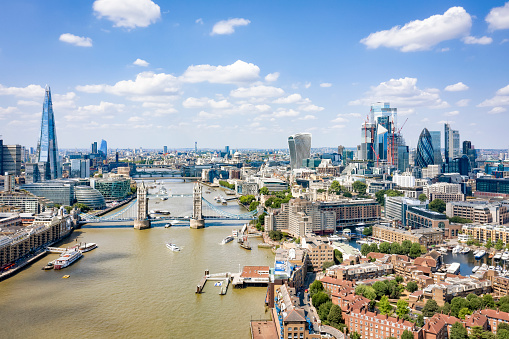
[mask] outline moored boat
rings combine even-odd
[[[69,266],[70,265],[81,258],[83,256],[81,251],[76,248],[74,248],[70,250],[65,252],[58,258],[54,261],[54,265],[53,266],[55,270],[59,270]]]
[[[486,253],[486,251],[482,250],[480,250],[477,254],[476,256],[475,254],[475,259],[478,260],[482,258]]]
[[[472,270],[472,273],[474,273],[478,271],[480,267],[481,266],[474,266]]]
[[[90,251],[98,247],[96,243],[85,243],[81,244],[81,242],[78,248],[82,253],[84,253]]]

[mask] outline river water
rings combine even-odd
[[[201,230],[189,229],[188,225],[170,228],[156,227],[138,232],[130,227],[106,228],[84,228],[77,230],[59,246],[64,246],[82,242],[95,242],[100,246],[69,267],[60,271],[42,271],[41,266],[59,255],[51,254],[9,279],[0,283],[0,300],[1,338],[60,338],[74,336],[85,338],[195,338],[203,337],[220,338],[250,338],[249,323],[250,319],[266,319],[270,316],[265,311],[264,303],[266,288],[256,287],[237,289],[230,288],[225,296],[219,295],[219,288],[210,283],[206,285],[203,294],[194,294],[196,287],[207,268],[211,273],[234,272],[245,265],[273,265],[274,256],[269,249],[257,249],[258,239],[251,239],[252,251],[245,251],[235,241],[221,246],[221,240],[242,226],[242,222],[216,221],[211,226]],[[187,213],[192,210],[191,198],[171,198],[166,201],[150,200],[149,209],[167,209],[172,212]],[[166,181],[164,185],[175,193],[192,193],[192,183],[184,183],[177,181]],[[181,248],[181,252],[172,252],[165,247],[165,242],[174,242]],[[229,203],[228,210],[244,212],[236,203]],[[63,275],[70,275],[70,279],[62,279]]]

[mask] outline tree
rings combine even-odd
[[[468,223],[472,223],[472,220],[465,218],[464,218],[458,216],[454,216],[450,218],[448,218],[450,223],[459,223],[463,224]]]
[[[343,321],[341,309],[338,305],[333,305],[330,309],[329,313],[327,317],[327,321],[332,325],[333,324],[338,324],[342,322]]]
[[[387,286],[384,282],[380,281],[376,281],[372,286],[376,293],[377,297],[379,297],[379,298],[387,294]]]
[[[482,327],[480,326],[472,326],[470,330],[469,339],[482,339],[483,332],[484,332]]]
[[[367,236],[371,236],[372,234],[372,226],[368,226],[370,227],[365,227],[362,233],[363,233],[363,235]],[[375,242],[374,244],[376,244]]]
[[[370,245],[366,244],[362,244],[361,248],[361,252],[362,256],[366,256],[369,252],[370,254]]]
[[[315,280],[310,286],[309,289],[309,293],[312,298],[316,293],[324,291],[323,283],[319,280]]]
[[[474,311],[482,308],[482,299],[480,298],[476,295],[472,293],[470,293],[467,297],[468,304],[468,308],[472,311]]]
[[[315,308],[317,308],[322,304],[328,301],[329,301],[329,296],[324,292],[322,291],[317,293],[312,296],[312,303]]]
[[[283,237],[283,235],[281,231],[277,230],[276,231],[272,230],[269,233],[269,238],[270,238],[275,241],[280,241]]]
[[[450,339],[468,339],[468,333],[467,331],[460,322],[457,322],[453,324],[450,332]]]
[[[408,316],[409,311],[408,307],[408,303],[407,301],[403,299],[399,299],[397,303],[396,312],[396,313],[399,318],[404,319]]]
[[[383,253],[389,254],[391,251],[391,244],[387,242],[382,242],[379,246],[380,252]]]
[[[344,197],[351,198],[352,197],[352,193],[348,192],[344,192],[343,195]]]
[[[269,189],[267,187],[263,187],[259,189],[259,193],[262,195],[269,195]]]
[[[424,316],[421,314],[419,314],[416,319],[416,323],[415,321],[416,326],[421,327],[425,326],[424,325]]]
[[[418,198],[421,202],[425,202],[427,200],[427,196],[424,194],[420,194],[418,197]]]
[[[495,307],[495,303],[493,298],[491,294],[484,294],[482,298],[482,306],[485,307],[493,309]]]
[[[435,300],[433,299],[429,299],[422,310],[422,314],[427,317],[431,317],[436,313],[439,311],[439,307]]]
[[[333,193],[340,194],[342,188],[339,182],[335,180],[333,181],[332,182],[329,191],[329,192]]]
[[[350,334],[350,339],[361,339],[361,335],[357,332],[356,331]]]
[[[322,266],[323,270],[326,270],[332,266],[336,265],[335,264],[334,261],[327,261],[323,263]]]
[[[382,314],[388,315],[392,312],[392,308],[391,304],[390,304],[387,296],[382,296],[382,297],[378,305],[378,307],[379,309]]]
[[[367,185],[363,182],[359,181],[355,181],[352,185],[353,190],[356,192],[360,194],[364,194],[366,193]]]
[[[397,242],[393,242],[391,245],[391,254],[401,254],[401,245],[398,243]]]
[[[451,315],[457,317],[459,316],[459,313],[461,309],[466,308],[468,309],[468,302],[466,299],[459,297],[454,297],[451,301]]]
[[[481,338],[484,339],[496,339],[496,338],[495,334],[489,331],[484,331]]]
[[[413,258],[415,258],[419,257],[422,253],[420,244],[416,243],[413,243],[410,249],[409,256]]]
[[[414,334],[410,331],[408,330],[404,330],[400,338],[401,339],[412,339],[414,338]]]
[[[336,264],[339,264],[343,262],[343,259],[342,254],[338,249],[334,249],[334,259]]]
[[[494,246],[493,245],[493,244],[491,240],[489,239],[486,243],[485,247],[488,249],[489,249]]]
[[[86,212],[90,211],[90,207],[84,204],[80,203],[76,203],[72,206],[75,208],[79,208],[81,211],[86,213]]]
[[[411,293],[412,293],[418,290],[418,286],[416,282],[411,281],[407,283],[406,290]]]
[[[450,303],[446,302],[440,309],[443,314],[445,314],[449,315],[451,311],[451,307]]]
[[[378,253],[379,251],[378,244],[376,243],[372,243],[370,246],[370,252]]]
[[[502,249],[504,245],[502,239],[498,239],[495,245],[495,249],[498,250],[502,250]]]
[[[328,315],[330,312],[330,310],[333,305],[331,301],[329,300],[319,305],[318,309],[317,307],[317,312],[319,316],[322,321],[327,321]]]
[[[60,204],[56,203],[55,203],[53,207],[57,209],[58,209],[62,206]]]
[[[402,277],[398,275],[395,277],[395,280],[398,284],[402,282],[403,282],[403,277]]]
[[[440,199],[434,199],[429,205],[429,209],[436,212],[443,213],[446,209],[446,205],[444,201]]]
[[[411,245],[412,247],[412,242],[408,240],[404,240],[401,245],[401,250],[402,254],[408,255],[410,253]]]
[[[256,201],[252,201],[249,206],[249,211],[253,211],[257,209],[257,208],[260,203],[261,202]]]
[[[368,299],[372,300],[376,299],[377,295],[375,291],[372,287],[368,286],[365,290],[363,294],[364,297]]]
[[[466,315],[468,315],[472,314],[472,311],[467,307],[465,307],[459,310],[461,311],[458,312],[458,316],[459,318],[464,320]]]

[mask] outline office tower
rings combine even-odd
[[[41,132],[38,144],[36,158],[38,163],[47,163],[47,170],[44,174],[44,179],[48,180],[60,177],[61,171],[59,160],[58,152],[56,131],[53,108],[52,109],[52,104],[50,88],[47,86],[45,91],[45,95],[41,123]]]
[[[440,165],[442,164],[441,145],[441,132],[439,131],[429,131],[430,136],[431,135],[433,151],[434,151],[434,164],[436,165]]]
[[[118,163],[119,161],[119,154],[117,151],[115,154],[115,162]]]
[[[91,153],[93,154],[97,154],[97,142],[93,142],[91,145]]]
[[[167,152],[167,146],[163,146],[163,154],[166,154]]]
[[[102,152],[105,158],[107,158],[107,143],[103,138],[101,141],[100,152]]]
[[[425,168],[429,165],[434,165],[434,151],[432,143],[432,139],[430,134],[428,130],[424,128],[421,133],[418,140],[416,155],[415,160],[415,166]]]
[[[225,146],[225,151],[226,155],[229,155],[230,153],[230,147],[229,146]]]
[[[195,140],[195,153],[197,153],[197,143]]]
[[[475,148],[472,146],[471,141],[469,141],[465,140],[463,143],[463,150],[462,154],[467,156],[469,160],[471,169],[476,167],[476,160],[477,156]]]
[[[302,168],[302,161],[307,158],[310,158],[311,142],[311,133],[296,133],[298,134],[291,135],[288,139],[290,155],[290,163],[291,169]]]
[[[3,170],[3,141],[4,140],[0,139],[0,173],[4,173]]]
[[[460,138],[459,131],[451,129],[449,124],[445,123],[444,126],[445,151],[445,157],[446,163],[460,156]]]

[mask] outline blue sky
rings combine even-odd
[[[478,148],[508,148],[507,136],[509,96],[509,2],[499,1],[291,1],[187,1],[173,2],[156,0],[20,1],[2,2],[0,10],[0,133],[7,144],[16,143],[36,147],[45,85],[51,85],[59,146],[63,148],[88,147],[93,140],[107,139],[110,147],[180,148],[193,146],[196,140],[200,147],[263,148],[287,148],[287,135],[299,132],[313,133],[313,147],[345,145],[352,148],[360,142],[361,125],[368,113],[370,102],[385,101],[398,108],[400,125],[408,118],[402,132],[408,144],[415,147],[422,128],[443,131],[443,122],[447,121],[460,132],[461,140],[470,140]]]

